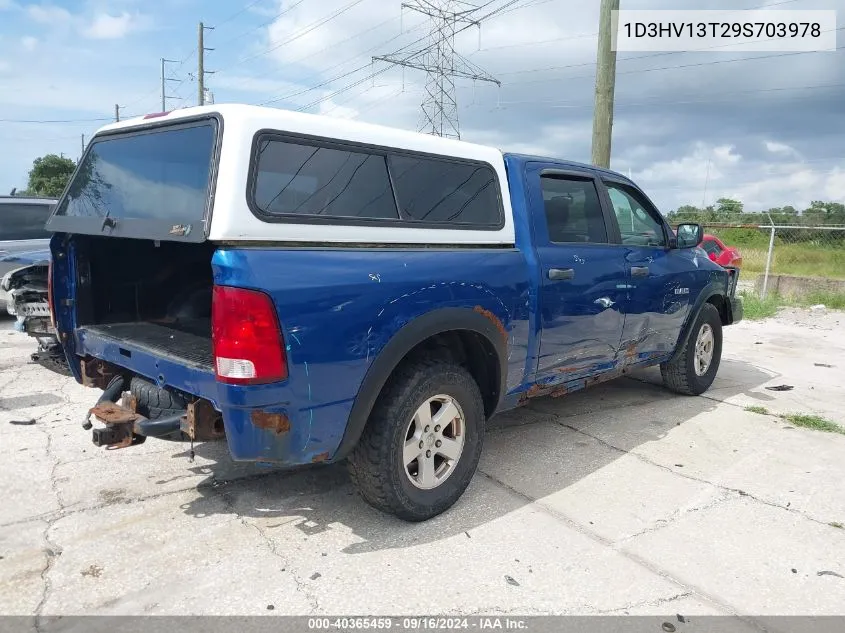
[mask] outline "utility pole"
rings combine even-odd
[[[85,135],[83,132],[81,135],[81,150],[80,159],[81,161],[81,156],[84,155],[85,147]]]
[[[167,112],[166,100],[168,96],[166,93],[166,81],[174,81],[173,79],[166,77],[166,73],[165,66],[166,63],[176,63],[176,61],[168,59],[161,58],[161,112]]]
[[[599,15],[599,26],[594,116],[592,142],[592,163],[598,167],[609,168],[610,163],[616,68],[616,53],[613,49],[613,11],[619,11],[620,0],[601,0]]]
[[[208,27],[204,26],[203,22],[200,22],[198,28],[198,45],[197,49],[198,55],[198,105],[205,105],[205,74],[213,74],[214,71],[206,71],[204,65],[204,52],[215,50],[212,48],[206,48],[204,45],[204,30],[214,30],[214,27]]]
[[[115,122],[119,122],[120,120],[120,106],[117,104],[114,105]]]

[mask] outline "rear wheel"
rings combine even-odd
[[[380,396],[360,440],[348,460],[351,477],[364,499],[374,507],[409,521],[422,521],[441,513],[453,505],[464,492],[476,470],[482,449],[485,417],[483,401],[478,387],[471,375],[458,364],[441,360],[420,360],[405,364],[396,371]]]
[[[687,395],[700,395],[709,389],[715,378],[720,364],[722,348],[722,323],[718,310],[711,303],[705,303],[699,313],[688,338],[679,354],[671,362],[661,365],[661,371],[664,384],[675,392]]]

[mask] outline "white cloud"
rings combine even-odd
[[[81,31],[84,36],[91,39],[119,39],[125,37],[130,31],[135,29],[137,25],[136,17],[126,12],[122,12],[119,16],[113,16],[107,13],[100,13],[96,15],[91,23]]]
[[[777,142],[771,141],[766,141],[765,146],[768,151],[774,153],[788,153],[793,151],[791,147],[785,144]]]
[[[19,5],[12,0],[0,0],[0,11],[15,9],[19,8]]]
[[[71,13],[65,9],[54,5],[27,5],[27,12],[30,18],[35,21],[40,23],[52,25],[69,21],[72,17]]]
[[[33,51],[38,43],[38,39],[34,37],[30,36],[26,36],[21,38],[21,45],[25,51]]]

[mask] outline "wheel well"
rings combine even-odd
[[[706,302],[713,305],[718,311],[721,319],[722,325],[728,325],[730,322],[730,316],[728,312],[728,304],[725,300],[724,296],[716,294],[708,298]]]
[[[500,365],[496,349],[492,343],[483,335],[469,330],[454,330],[433,335],[418,344],[404,357],[403,362],[419,355],[436,356],[453,361],[466,369],[478,385],[482,395],[486,418],[491,417],[498,405],[500,397]]]

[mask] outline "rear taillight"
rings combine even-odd
[[[212,339],[216,373],[219,381],[231,384],[255,384],[276,382],[287,379],[287,362],[282,334],[274,305],[271,298],[263,292],[225,286],[214,286],[212,302]]]
[[[55,330],[56,324],[55,312],[53,306],[53,265],[52,260],[48,263],[47,286],[47,294],[51,325]]]

